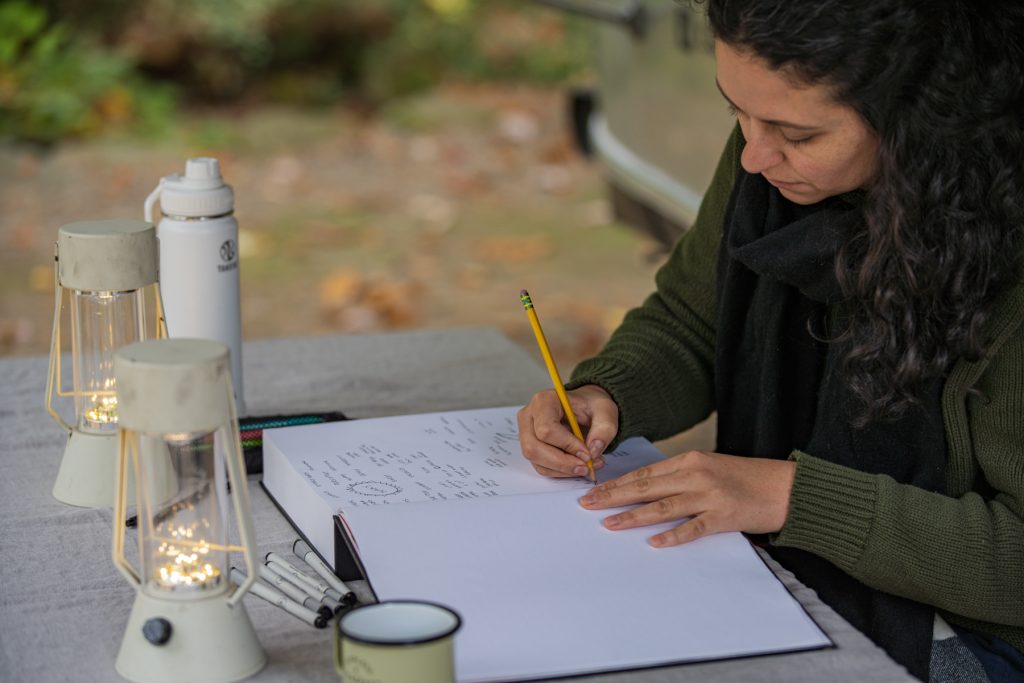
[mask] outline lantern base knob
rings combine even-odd
[[[171,623],[166,619],[162,617],[155,617],[147,620],[143,626],[143,634],[146,640],[156,645],[162,645],[170,640],[173,630]]]
[[[139,590],[132,610],[115,664],[116,671],[124,678],[139,683],[179,683],[183,681],[205,681],[211,683],[227,683],[249,677],[265,667],[266,658],[243,604],[239,601],[233,608],[227,605],[227,594],[223,593],[195,600],[181,598],[163,599]],[[145,624],[155,619],[163,619],[174,624],[173,635],[162,644],[155,644],[144,635]]]
[[[114,506],[118,452],[118,437],[116,431],[109,434],[96,434],[74,430],[70,434],[53,490],[54,498],[69,505],[94,508],[110,508]]]

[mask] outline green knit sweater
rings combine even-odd
[[[982,361],[956,363],[943,387],[942,406],[948,452],[945,496],[898,483],[888,476],[867,474],[796,451],[791,456],[797,465],[787,522],[771,540],[775,545],[799,548],[821,556],[870,587],[934,606],[949,623],[1000,637],[1024,652],[1024,286],[1023,282],[1004,293],[996,303],[988,324],[989,352]],[[620,408],[619,439],[640,434],[654,440],[672,436],[702,420],[714,410],[715,266],[726,205],[735,180],[744,141],[737,128],[728,142],[694,225],[680,240],[656,277],[656,291],[638,308],[630,311],[601,353],[576,367],[569,388],[595,383],[610,393]]]

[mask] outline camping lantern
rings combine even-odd
[[[55,305],[46,399],[47,412],[70,433],[52,495],[62,502],[83,507],[110,507],[114,500],[114,473],[117,451],[118,408],[112,357],[118,347],[147,338],[146,289],[152,287],[155,320],[161,319],[158,279],[158,249],[155,228],[149,223],[136,220],[100,220],[75,222],[60,228],[55,248]],[[69,293],[72,390],[66,392],[62,375],[62,333],[65,290]],[[55,395],[74,398],[75,424],[68,424],[52,405]],[[161,334],[161,323],[154,321],[153,327]]]
[[[244,465],[239,438],[227,346],[217,341],[193,339],[160,339],[126,345],[115,354],[120,435],[114,520],[126,518],[129,472],[134,475],[138,535],[139,571],[125,559],[125,525],[114,525],[113,562],[138,590],[116,663],[117,672],[129,680],[152,683],[191,681],[226,682],[244,678],[262,669],[266,659],[241,600],[259,575]],[[230,552],[244,555],[248,578],[238,587],[230,582]],[[241,545],[231,545],[229,538],[229,483]],[[168,497],[166,483],[169,477],[173,493]]]

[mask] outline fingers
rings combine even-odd
[[[691,451],[637,470],[594,488],[579,500],[583,507],[596,510],[640,504],[632,509],[618,511],[601,522],[608,529],[621,530],[689,519],[671,529],[652,536],[649,541],[655,548],[678,545],[712,533],[735,531],[754,533],[770,533],[780,530],[786,521],[796,466],[793,462]]]
[[[562,423],[563,412],[554,390],[535,395],[529,404],[519,411],[517,416],[520,444],[524,455],[539,473],[545,476],[568,477],[579,476],[575,470],[580,466],[586,474],[585,462],[590,455],[585,451],[586,446]]]
[[[608,393],[595,385],[588,385],[578,389],[570,394],[572,407],[580,422],[588,425],[586,436],[587,448],[591,456],[595,458],[603,454],[607,446],[615,437],[618,431],[618,407]]]
[[[645,505],[621,512],[604,519],[602,523],[607,529],[618,530],[638,527],[673,521],[695,514],[701,510],[702,506],[694,497],[677,495],[657,499]]]
[[[695,478],[700,477],[699,473],[682,471],[674,458],[642,467],[618,478],[601,484],[595,487],[580,499],[581,504],[588,509],[602,509],[646,502],[668,497],[694,488]]]
[[[594,488],[580,499],[580,504],[589,509],[615,508],[637,503],[646,503],[610,516],[602,520],[602,525],[611,530],[621,530],[671,522],[684,518],[690,518],[676,527],[652,536],[648,541],[653,547],[666,547],[678,545],[726,529],[714,521],[721,517],[721,511],[717,509],[715,488],[710,486],[711,481],[700,467],[707,453],[692,452],[641,468]]]
[[[656,535],[648,539],[648,543],[655,547],[669,547],[683,544],[725,529],[718,529],[714,523],[712,513],[705,513],[696,516],[679,526]]]
[[[552,390],[537,393],[517,415],[520,443],[523,453],[537,472],[545,476],[562,477],[584,476],[588,474],[587,461],[592,459],[595,470],[603,468],[605,463],[601,456],[607,443],[613,438],[617,429],[617,408],[605,391],[589,392],[582,388],[569,394],[572,408],[582,424],[590,426],[593,414],[599,416],[602,425],[597,433],[597,444],[593,443],[594,437],[592,431],[587,430],[592,444],[598,447],[593,449],[578,439],[564,422],[565,415],[556,393]],[[612,405],[591,405],[592,401]]]
[[[648,543],[655,547],[668,547],[683,544],[722,530],[714,521],[718,517],[712,511],[694,512],[704,507],[697,499],[674,496],[655,501],[641,507],[611,516],[603,520],[602,525],[611,530],[620,530],[645,526],[672,521],[685,517],[690,517],[687,521],[673,528],[655,535],[648,539]]]
[[[566,474],[560,471],[551,469],[540,465],[533,464],[531,463],[537,473],[545,477],[558,478],[577,476],[573,474]]]

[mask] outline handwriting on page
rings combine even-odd
[[[331,499],[339,510],[383,504],[475,498],[536,490],[538,479],[520,455],[516,421],[507,411],[497,412],[484,410],[457,414],[436,414],[405,417],[402,430],[388,431],[373,428],[373,420],[346,424],[346,442],[318,446],[315,453],[307,451],[298,463],[303,476],[323,495]],[[553,482],[547,488],[580,487],[579,482]]]

